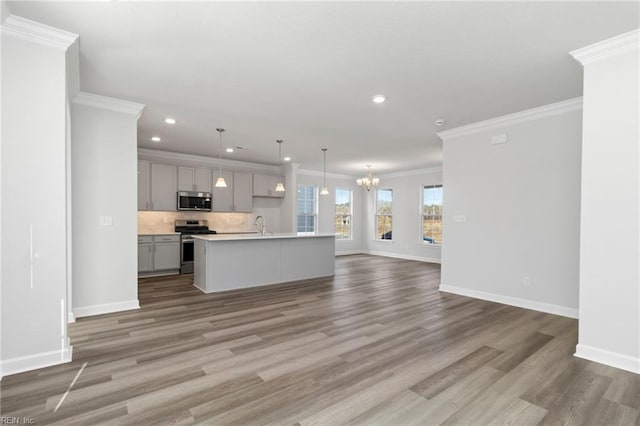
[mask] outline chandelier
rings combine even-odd
[[[356,180],[358,186],[362,186],[366,188],[368,192],[373,187],[377,187],[379,184],[379,178],[373,176],[371,170],[371,165],[367,165],[368,172],[367,176]]]

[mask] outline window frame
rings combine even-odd
[[[435,242],[427,242],[424,240],[425,236],[424,225],[425,219],[434,218],[439,218],[440,222],[440,226],[442,227],[442,210],[439,215],[431,214],[424,214],[425,200],[425,190],[432,189],[441,188],[444,193],[443,184],[421,184],[420,209],[420,235],[419,233],[420,244],[427,247],[440,247],[442,244],[442,237],[438,243],[432,235],[431,237]],[[444,203],[444,200],[441,201]]]
[[[306,184],[298,184],[296,188],[296,235],[314,235],[318,233],[318,188],[316,185]],[[298,191],[302,187],[309,187],[313,189],[313,212],[311,213],[306,212],[301,214],[298,211]],[[298,231],[298,217],[313,217],[313,231]]]
[[[374,241],[390,242],[394,242],[393,229],[393,202],[394,198],[393,193],[393,188],[376,188],[374,195]],[[391,214],[378,214],[378,198],[379,191],[391,191]],[[387,217],[391,218],[391,222],[390,229],[379,236],[378,231],[378,221],[379,217]],[[384,239],[380,237],[388,232],[391,232],[391,239]]]
[[[353,241],[353,190],[349,188],[340,188],[336,187],[334,191],[335,198],[334,201],[334,228],[336,240],[343,241]],[[338,233],[337,225],[338,219],[337,207],[338,191],[348,191],[349,195],[349,215],[340,215],[343,221],[345,216],[349,218],[348,220],[349,224],[349,234],[348,238],[340,237],[339,239],[338,235],[343,235],[343,232]]]

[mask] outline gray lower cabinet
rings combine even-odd
[[[138,242],[138,272],[148,272],[153,271],[153,243],[142,243]]]
[[[180,267],[180,235],[168,234],[166,235],[138,235],[138,272],[140,275],[149,274],[158,275],[164,273],[174,273],[179,271]]]

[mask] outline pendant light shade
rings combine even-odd
[[[281,157],[281,152],[283,140],[275,140],[278,144],[278,165],[280,165],[282,156]],[[286,190],[283,183],[278,181],[275,188],[275,192],[285,192]]]
[[[219,132],[220,147],[219,156],[219,176],[216,181],[215,186],[217,188],[226,188],[227,186],[225,180],[222,176],[221,172],[222,168],[222,149],[223,151],[222,135],[225,130],[224,128],[217,128],[216,131]]]
[[[326,154],[327,148],[322,148],[323,154],[323,185],[320,191],[320,195],[328,195],[329,191],[326,184]]]

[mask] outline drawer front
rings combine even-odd
[[[153,237],[151,236],[145,236],[139,235],[138,238],[138,243],[152,243],[153,241]]]
[[[153,241],[156,242],[180,242],[180,235],[159,235],[153,237]]]

